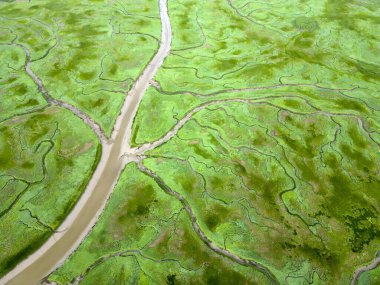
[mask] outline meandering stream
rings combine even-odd
[[[370,271],[376,269],[380,264],[380,256],[378,257],[377,257],[369,264],[358,268],[354,273],[353,278],[351,284],[352,285],[356,285],[359,279],[360,275],[368,271]]]

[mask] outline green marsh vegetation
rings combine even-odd
[[[31,54],[31,68],[39,76],[52,97],[74,105],[94,119],[104,130],[106,134],[110,135],[114,123],[126,95],[132,85],[156,51],[160,34],[160,23],[158,11],[158,4],[154,1],[140,1],[133,3],[129,1],[76,1],[17,1],[10,3],[0,3],[2,22],[0,37],[1,48],[6,44],[21,44],[28,48]],[[5,65],[11,60],[16,61],[7,69],[12,73],[11,80],[16,77],[12,68],[20,69],[25,58],[25,54],[20,47],[6,46],[9,55],[2,55]],[[29,83],[23,81],[18,92],[31,93],[25,91]],[[28,103],[36,105],[35,101]],[[12,92],[16,92],[13,85]]]
[[[171,52],[155,78],[155,83],[145,94],[134,123],[132,142],[135,147],[160,139],[196,107],[204,106],[191,115],[168,141],[144,153],[142,164],[185,200],[169,194],[150,176],[140,171],[134,163],[127,166],[100,219],[92,231],[65,263],[47,278],[60,284],[79,283],[200,284],[270,284],[272,280],[254,267],[242,266],[212,249],[201,239],[193,220],[213,244],[243,259],[256,261],[270,271],[280,284],[349,284],[355,269],[373,260],[380,245],[380,189],[379,60],[378,35],[380,7],[376,1],[252,1],[236,0],[220,1],[168,0],[173,37]],[[48,64],[62,64],[66,66],[44,73],[42,65],[35,63],[36,71],[55,90],[76,90],[53,78],[70,74],[73,86],[84,86],[83,93],[72,99],[65,91],[56,95],[86,111],[107,130],[111,129],[112,112],[105,112],[109,117],[99,116],[103,100],[94,103],[84,96],[98,87],[96,67],[88,57],[71,73],[74,62],[52,57]],[[103,57],[101,66],[104,78],[126,78],[116,53],[115,58]],[[360,276],[359,284],[377,284],[378,269]],[[158,38],[159,30],[152,31],[160,22],[144,17],[150,24],[145,29]],[[102,35],[100,28],[90,32],[92,37]],[[99,62],[98,49],[90,55]],[[74,53],[90,47],[83,43]],[[147,62],[153,53],[143,52]],[[136,13],[141,14],[145,9],[136,6]],[[152,0],[146,7],[157,7]],[[190,216],[185,204],[191,209],[194,217]],[[32,85],[26,79],[24,89]],[[10,48],[8,52],[23,53]],[[83,23],[74,17],[78,25]]]
[[[47,102],[37,84],[26,72],[27,50],[30,54],[30,68],[41,81],[51,98],[73,105],[100,125],[106,136],[110,135],[115,120],[132,85],[156,51],[160,34],[160,22],[157,1],[141,1],[135,3],[124,1],[0,1],[0,190],[0,276],[4,275],[22,260],[42,245],[55,231],[81,196],[101,156],[101,145],[96,136],[84,122],[67,109]]]
[[[180,202],[166,194],[159,188],[153,179],[139,171],[135,164],[129,164],[122,174],[118,184],[106,208],[94,229],[82,243],[78,250],[70,257],[64,266],[58,269],[48,280],[62,284],[68,284],[76,281],[82,284],[127,284],[131,283],[146,284],[186,284],[190,283],[205,284],[230,284],[234,282],[253,284],[270,284],[263,275],[246,267],[235,264],[227,259],[222,259],[202,243],[192,229],[189,219]]]
[[[29,114],[15,117],[0,124],[0,183],[1,187],[0,204],[1,251],[0,256],[0,275],[4,274],[29,254],[39,247],[55,230],[69,212],[83,191],[95,168],[101,153],[101,147],[92,131],[77,118],[68,111],[57,107],[50,107]]]
[[[281,284],[348,284],[356,268],[371,261],[379,248],[380,239],[379,214],[380,187],[379,164],[380,131],[379,120],[379,37],[375,32],[379,25],[380,6],[374,1],[273,1],[262,2],[242,1],[184,1],[169,1],[169,12],[173,33],[173,40],[171,53],[155,78],[156,84],[148,89],[135,120],[132,143],[137,146],[160,139],[197,106],[206,106],[194,113],[169,141],[144,154],[144,165],[162,179],[166,185],[183,196],[190,206],[202,231],[217,245],[240,257],[257,261],[270,270]],[[51,276],[51,280],[59,280],[70,270],[70,276],[79,276],[84,269],[73,274],[73,268],[81,263],[76,259],[91,251],[85,246],[81,246],[68,262]],[[169,273],[185,280],[177,284],[193,282],[180,270]],[[95,229],[85,244],[100,237]],[[100,268],[91,272],[98,277],[105,273]],[[106,222],[102,219],[95,228],[104,229]],[[111,211],[115,197],[111,197],[107,211]],[[150,283],[166,284],[160,279],[156,279]]]

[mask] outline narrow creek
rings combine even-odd
[[[161,43],[157,52],[144,71],[133,86],[126,99],[115,125],[110,140],[100,140],[103,146],[101,159],[85,191],[72,211],[60,226],[55,234],[41,247],[17,266],[0,280],[0,284],[18,285],[23,284],[37,284],[46,276],[55,269],[78,247],[80,243],[91,230],[105,206],[108,199],[117,182],[121,172],[127,163],[137,160],[131,156],[122,156],[130,151],[130,141],[132,129],[132,124],[143,96],[151,81],[166,57],[170,51],[172,33],[167,8],[167,0],[159,0],[161,25]]]
[[[356,285],[358,282],[360,275],[368,271],[370,271],[376,269],[380,264],[380,256],[378,256],[369,264],[358,268],[354,273],[351,283],[351,285]]]

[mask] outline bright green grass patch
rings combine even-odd
[[[230,284],[234,282],[254,284],[267,284],[265,277],[252,269],[234,264],[227,259],[222,259],[205,246],[193,231],[189,218],[179,202],[162,191],[151,178],[140,172],[134,164],[130,164],[125,169],[114,192],[111,197],[105,210],[94,229],[72,256],[65,263],[49,277],[49,281],[55,281],[59,284],[66,284],[76,279],[80,280],[79,284],[92,284],[96,282],[102,284],[116,283],[161,284]]]
[[[372,259],[380,244],[379,213],[380,166],[379,147],[379,54],[377,29],[380,6],[370,1],[290,1],[286,2],[208,1],[169,1],[169,10],[173,31],[172,51],[155,78],[159,85],[155,90],[149,90],[134,122],[133,143],[137,145],[163,137],[179,120],[196,107],[208,102],[208,107],[195,114],[172,139],[148,154],[145,164],[156,172],[170,187],[184,196],[192,208],[202,229],[210,239],[240,256],[254,259],[266,265],[285,284],[348,284],[356,268]],[[242,99],[246,102],[231,102],[231,99]]]
[[[57,107],[49,107],[42,111],[27,115],[15,117],[0,124],[0,198],[1,202],[0,211],[0,245],[2,249],[0,256],[0,275],[3,275],[29,254],[41,245],[59,225],[69,212],[80,196],[97,164],[101,153],[101,149],[96,137],[92,132],[83,122],[68,111]]]
[[[0,111],[0,122],[13,117],[15,115],[30,112],[41,108],[46,105],[46,103],[42,96],[38,92],[37,87],[24,71],[24,66],[26,58],[25,53],[20,47],[8,46],[0,44],[0,86],[1,84],[0,93],[1,98]]]
[[[107,135],[111,133],[115,120],[118,115],[127,93],[134,82],[143,70],[157,50],[160,36],[160,23],[157,1],[137,1],[126,1],[111,2],[107,1],[44,1],[1,3],[1,15],[6,18],[3,21],[4,35],[1,43],[10,43],[10,37],[16,43],[23,44],[31,51],[32,69],[42,80],[46,88],[52,97],[71,103],[90,116],[101,125]],[[36,101],[25,101],[24,104],[36,104]],[[23,61],[25,56],[19,55]],[[11,61],[6,58],[5,63]]]
[[[313,83],[318,82],[323,86],[333,87],[337,86],[349,88],[355,86],[360,86],[364,88],[373,87],[378,83],[379,77],[377,72],[379,63],[378,59],[380,54],[377,45],[378,37],[375,32],[380,23],[375,20],[379,13],[379,7],[368,2],[363,3],[351,2],[347,11],[348,15],[337,9],[335,15],[350,21],[351,26],[325,14],[334,1],[308,1],[292,1],[286,4],[260,2],[255,4],[244,1],[231,1],[232,7],[225,1],[187,1],[169,1],[169,8],[174,36],[174,50],[165,63],[164,68],[159,71],[157,78],[164,90],[173,91],[187,90],[201,93],[230,88],[238,88],[283,83]],[[368,96],[379,96],[370,90]],[[177,47],[190,47],[181,50],[176,50]],[[188,20],[185,27],[183,23],[187,16]],[[186,17],[180,15],[187,13]]]
[[[180,119],[185,115],[186,111],[190,110],[199,104],[202,101],[189,95],[178,96],[164,95],[159,93],[156,89],[150,87],[144,96],[134,122],[134,126],[131,141],[132,145],[136,145],[155,140],[159,138],[169,130]],[[145,130],[151,128],[149,133],[141,131],[139,131],[140,129]],[[162,121],[162,117],[168,118]],[[154,122],[154,128],[152,128],[152,122]]]
[[[314,268],[319,268],[318,274],[333,283],[346,282],[357,266],[369,259],[376,250],[380,241],[379,215],[376,209],[380,197],[376,190],[380,187],[378,172],[380,159],[376,142],[363,130],[355,117],[324,114],[299,114],[271,106],[224,102],[200,112],[180,130],[176,137],[156,150],[150,152],[151,158],[147,165],[159,174],[171,187],[184,195],[196,213],[197,218],[207,235],[219,244],[225,243],[230,250],[241,256],[247,256],[268,264],[272,264],[272,269],[281,280],[296,267],[291,264],[297,260],[311,265],[303,275],[312,274]],[[345,260],[351,260],[349,266]]]

